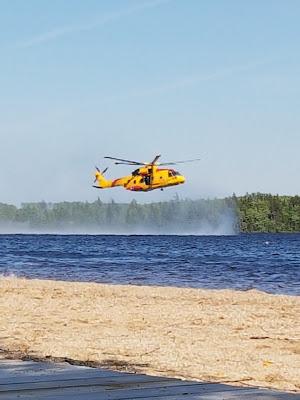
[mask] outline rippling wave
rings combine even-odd
[[[173,286],[203,288],[229,288],[246,290],[254,288],[273,293],[300,294],[300,234],[251,234],[231,236],[202,236],[134,235],[130,236],[114,235],[0,235],[0,275],[13,275],[32,278],[129,284]]]

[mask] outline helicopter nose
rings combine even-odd
[[[178,179],[179,179],[179,183],[183,184],[185,181],[185,177],[183,176],[179,176]]]

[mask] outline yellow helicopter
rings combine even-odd
[[[144,192],[150,191],[155,189],[159,189],[163,190],[164,188],[185,183],[185,177],[175,170],[167,168],[159,168],[161,167],[196,161],[201,159],[197,159],[164,163],[159,163],[157,162],[161,155],[157,155],[152,162],[140,162],[106,156],[106,159],[114,160],[116,165],[129,165],[139,167],[129,175],[112,180],[107,180],[104,175],[108,168],[106,168],[101,172],[97,166],[96,168],[94,184],[97,182],[97,185],[93,185],[94,188],[101,189],[110,188],[119,186],[123,186],[126,190]]]

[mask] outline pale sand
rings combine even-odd
[[[300,297],[272,295],[256,291],[206,290],[154,287],[109,285],[86,283],[76,283],[8,278],[0,278],[0,346],[2,350],[35,358],[53,357],[93,362],[115,368],[121,367],[149,374],[248,385],[255,385],[293,391],[300,391]]]

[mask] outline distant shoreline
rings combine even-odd
[[[37,231],[41,233],[47,231],[67,233],[86,232],[95,233],[154,234],[196,234],[229,235],[241,232],[248,233],[273,233],[300,232],[300,196],[282,196],[258,193],[238,197],[234,195],[221,199],[180,200],[177,196],[172,200],[165,202],[139,204],[135,199],[127,204],[114,202],[104,203],[99,199],[94,202],[70,202],[50,203],[42,202],[22,204],[19,208],[13,205],[0,203],[0,232],[18,231],[22,232]]]

